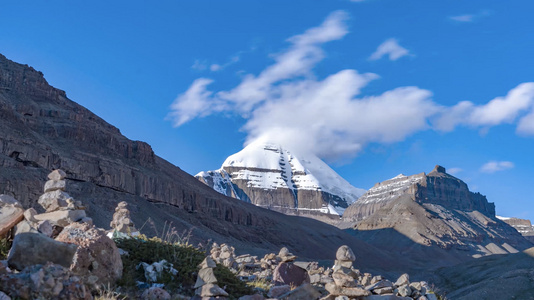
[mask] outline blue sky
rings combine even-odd
[[[336,171],[357,187],[369,188],[375,183],[398,175],[427,172],[440,163],[496,204],[498,215],[534,218],[532,187],[534,172],[534,86],[534,36],[533,3],[529,1],[413,1],[375,0],[359,1],[337,0],[313,1],[198,1],[99,1],[83,2],[61,1],[11,1],[0,4],[0,53],[15,61],[30,65],[43,72],[51,84],[66,91],[68,96],[117,127],[129,138],[149,142],[157,154],[192,174],[218,168],[226,157],[240,150],[248,140],[265,136],[304,148],[326,159]]]

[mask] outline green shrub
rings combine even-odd
[[[206,258],[206,253],[194,247],[187,243],[173,243],[157,238],[147,238],[143,234],[140,237],[127,239],[116,239],[115,241],[118,247],[128,252],[128,255],[123,255],[122,258],[124,269],[122,279],[117,283],[121,286],[128,288],[136,288],[137,281],[146,282],[143,268],[135,269],[142,262],[150,264],[164,260],[172,264],[174,269],[178,271],[177,276],[169,272],[164,272],[156,282],[165,284],[165,289],[171,292],[176,292],[192,296],[195,293],[193,287],[196,281],[198,272],[198,265]],[[231,298],[235,298],[252,293],[252,289],[239,279],[227,268],[218,264],[214,271],[219,286],[222,287],[230,294]]]

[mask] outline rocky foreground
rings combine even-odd
[[[83,204],[75,200],[66,193],[65,173],[59,169],[50,173],[38,202],[46,212],[38,213],[32,208],[26,209],[12,196],[0,195],[0,214],[2,222],[1,229],[7,240],[13,240],[6,260],[0,261],[0,299],[91,299],[102,296],[102,287],[120,290],[125,297],[147,299],[335,299],[437,299],[426,282],[410,282],[408,274],[404,274],[394,282],[383,277],[361,272],[352,266],[357,257],[349,246],[343,246],[338,249],[334,266],[330,268],[319,267],[318,262],[298,262],[295,255],[291,254],[287,248],[282,248],[278,254],[268,253],[261,259],[251,255],[235,256],[235,249],[225,244],[220,245],[213,243],[208,254],[194,248],[190,250],[205,257],[203,261],[194,267],[195,284],[189,287],[185,282],[178,290],[169,283],[180,280],[178,275],[181,271],[174,268],[173,264],[163,260],[151,263],[141,262],[134,267],[142,271],[142,281],[137,281],[136,287],[127,287],[123,278],[125,273],[132,274],[133,270],[124,270],[123,259],[130,259],[136,249],[130,249],[131,254],[117,246],[117,241],[136,240],[139,233],[130,218],[130,214],[126,203],[120,203],[115,210],[110,231],[94,226],[91,218],[87,216]],[[229,269],[233,277],[244,286],[248,283],[256,288],[238,290],[216,279],[215,270],[219,266]],[[147,261],[154,258],[146,257]]]

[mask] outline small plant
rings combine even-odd
[[[252,288],[238,278],[236,276],[232,271],[223,265],[217,264],[216,268],[214,268],[214,274],[218,281],[218,285],[221,287],[233,297],[238,298],[245,295],[249,295],[253,293]]]
[[[93,298],[96,300],[122,300],[127,299],[127,297],[116,292],[112,290],[112,288],[108,285],[109,286],[104,286],[98,290],[98,294]]]
[[[7,259],[8,254],[11,248],[12,242],[7,237],[5,238],[0,239],[0,260],[4,260]]]
[[[272,286],[272,285],[271,281],[270,281],[265,278],[259,278],[252,281],[245,283],[252,288],[257,289],[259,289],[265,291],[269,291]]]

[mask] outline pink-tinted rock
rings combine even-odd
[[[78,245],[78,248],[74,256],[72,264],[70,267],[74,274],[80,275],[87,284],[94,286],[113,284],[117,280],[121,278],[123,267],[118,248],[112,240],[107,236],[105,231],[92,227],[87,224],[74,223],[64,228],[62,232],[57,236],[56,240],[64,242]]]
[[[281,262],[276,268],[273,273],[273,282],[277,285],[286,285],[299,286],[304,283],[309,283],[310,279],[307,271],[297,266],[290,262]]]

